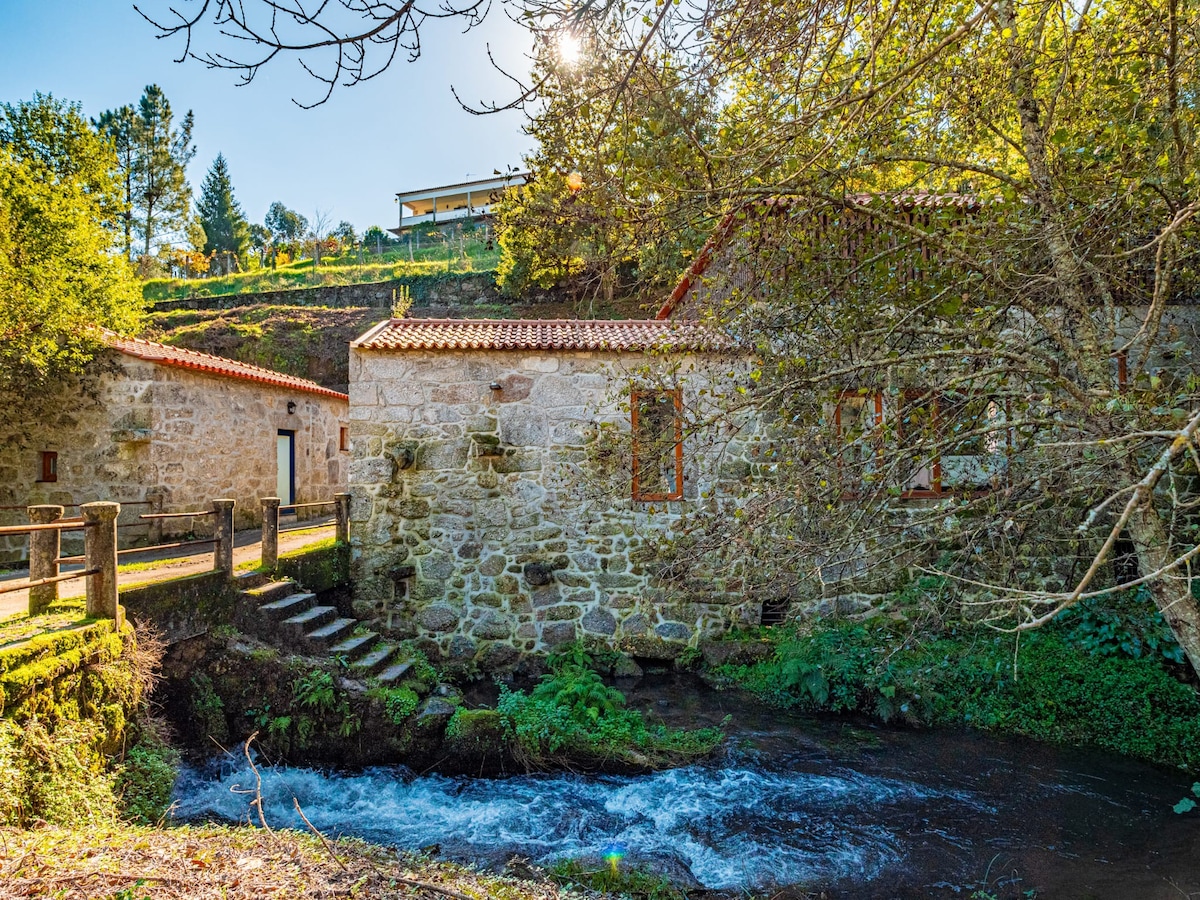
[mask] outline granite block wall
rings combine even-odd
[[[730,458],[744,451],[741,432],[714,424],[708,437],[686,435],[684,498],[678,501],[634,502],[630,482],[630,390],[635,386],[681,386],[687,416],[699,417],[730,384],[726,376],[730,364],[700,357],[673,359],[630,353],[464,351],[380,351],[351,348],[352,538],[356,614],[394,637],[415,637],[444,659],[499,669],[523,653],[544,651],[588,635],[635,651],[639,644],[670,644],[680,649],[694,638],[758,616],[744,604],[735,579],[724,573],[703,573],[681,598],[656,579],[652,541],[678,523],[688,504],[714,502],[723,491],[720,473]]]

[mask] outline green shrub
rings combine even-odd
[[[137,824],[154,825],[161,821],[169,808],[171,795],[178,770],[179,754],[154,733],[148,733],[126,753],[124,762],[118,770],[117,783],[123,812],[128,819]]]
[[[616,761],[641,766],[678,765],[712,753],[725,737],[718,729],[683,730],[648,724],[639,712],[625,708],[625,698],[619,691],[603,684],[588,655],[578,644],[550,658],[550,671],[530,694],[502,687],[498,708],[506,735],[519,759],[535,768],[560,758],[586,763]]]

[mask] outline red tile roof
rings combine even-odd
[[[751,201],[730,211],[720,222],[656,314],[656,319],[663,320],[670,318],[675,309],[711,263],[713,256],[728,241],[739,213],[744,214],[749,208],[758,207],[768,211],[783,210],[800,202],[807,202],[806,198],[780,196]],[[914,191],[880,195],[863,194],[847,195],[844,199],[848,208],[890,204],[898,210],[905,211],[916,208],[955,209],[975,211],[984,203],[978,196],[958,193],[936,193]]]
[[[379,324],[351,344],[353,348],[379,350],[442,350],[611,351],[636,352],[660,349],[685,350],[713,350],[723,348],[728,343],[722,336],[696,323],[679,323],[651,320],[522,320],[419,319],[391,319]]]
[[[268,369],[188,349],[170,346],[138,338],[123,338],[109,332],[106,336],[110,346],[130,356],[165,365],[189,369],[215,375],[247,380],[293,390],[313,393],[348,401],[347,395],[324,387],[314,382]]]

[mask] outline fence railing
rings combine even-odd
[[[38,615],[58,600],[58,584],[86,577],[87,616],[99,618],[118,618],[121,614],[117,599],[117,569],[119,557],[129,553],[141,553],[213,544],[213,570],[234,574],[234,499],[214,499],[209,510],[142,514],[139,519],[154,521],[170,519],[212,517],[214,537],[117,550],[117,531],[121,504],[105,501],[81,504],[79,517],[63,518],[66,506],[49,504],[28,506],[29,525],[0,526],[0,535],[29,535],[29,576],[26,580],[0,585],[0,594],[29,590],[29,615]],[[349,538],[349,494],[342,493],[329,500],[280,507],[280,498],[262,498],[262,567],[272,570],[278,566],[280,509],[334,507],[337,540],[345,543]],[[61,534],[69,531],[84,531],[84,554],[76,556],[61,557]],[[84,562],[84,571],[62,574],[59,569],[62,564]]]

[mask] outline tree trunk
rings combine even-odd
[[[1179,569],[1150,581],[1147,586],[1159,611],[1171,629],[1196,674],[1200,677],[1200,606],[1193,597],[1186,569]],[[1136,549],[1140,573],[1143,577],[1168,565],[1174,557],[1161,517],[1153,507],[1146,506],[1134,513],[1128,523],[1128,530]]]

